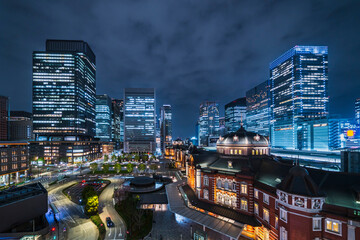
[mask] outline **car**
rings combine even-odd
[[[114,224],[109,216],[108,218],[107,216],[106,221],[107,227],[114,227]]]

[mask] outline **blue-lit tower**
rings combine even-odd
[[[46,51],[37,51],[33,52],[33,130],[37,140],[76,140],[95,137],[95,120],[96,60],[95,55],[88,44],[84,41],[62,40],[46,40]]]
[[[124,94],[124,122],[125,126],[124,133],[124,152],[140,152],[144,153],[151,152],[151,153],[155,152],[156,147],[155,136],[155,90],[152,88],[126,88]]]
[[[102,94],[104,95],[97,95],[96,98],[96,135],[95,137],[101,139],[99,140],[109,142],[113,140],[112,137],[112,120],[113,116],[112,109],[112,103],[111,98],[106,94]],[[120,126],[120,121],[119,123],[119,128]]]
[[[328,105],[329,101],[328,94],[328,50],[327,46],[295,46],[286,52],[270,64],[270,82],[271,104],[271,122],[270,120],[271,132],[270,134],[272,147],[280,147],[292,149],[317,149],[322,148],[326,149],[326,146],[321,144],[328,140],[328,128],[326,120],[328,116]]]
[[[246,98],[245,97],[236,99],[225,105],[225,124],[227,132],[235,132],[240,128],[241,124],[246,125]]]

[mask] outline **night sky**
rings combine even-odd
[[[89,43],[97,58],[97,94],[106,93],[113,98],[122,98],[124,87],[156,87],[157,109],[163,104],[171,104],[173,108],[173,137],[187,137],[195,135],[195,126],[200,102],[206,100],[214,100],[219,102],[223,114],[224,104],[244,95],[247,90],[264,81],[269,77],[269,63],[284,52],[296,45],[329,45],[329,81],[330,113],[350,117],[354,116],[354,99],[360,96],[360,69],[359,65],[360,51],[360,1],[330,0],[309,0],[293,1],[285,0],[213,1],[181,1],[177,0],[151,1],[147,0],[111,1],[0,1],[0,95],[10,96],[11,110],[22,110],[31,111],[32,75],[32,52],[36,50],[45,50],[45,39],[66,39],[83,40]]]

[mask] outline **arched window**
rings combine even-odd
[[[237,197],[233,196],[231,198],[231,204],[235,209],[237,207],[237,203],[236,198]]]
[[[227,189],[229,188],[229,184],[227,180],[225,180],[224,184],[224,188]]]
[[[222,187],[222,183],[221,179],[217,179],[217,188],[221,188]]]
[[[230,199],[231,198],[227,195],[225,195],[225,199],[224,204],[226,205],[230,205],[231,204]]]
[[[204,186],[208,186],[209,184],[209,180],[208,176],[205,175],[203,180],[204,184]]]
[[[207,189],[204,189],[203,195],[204,193],[204,199],[209,199],[209,193]]]

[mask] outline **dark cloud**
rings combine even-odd
[[[10,96],[12,109],[31,111],[32,51],[45,49],[45,40],[49,38],[68,39],[80,39],[88,42],[97,55],[97,93],[108,93],[111,97],[121,98],[125,87],[156,87],[158,107],[165,103],[172,104],[174,113],[174,137],[184,137],[193,135],[200,102],[204,100],[217,100],[221,106],[234,99],[245,95],[246,90],[267,79],[269,75],[268,64],[281,54],[295,45],[303,45],[312,44],[329,46],[329,81],[330,112],[353,117],[353,103],[355,98],[360,97],[360,87],[358,61],[360,50],[360,34],[358,30],[360,19],[358,12],[360,1],[316,0],[292,1],[287,0],[203,1],[192,1],[160,0],[154,1],[138,0],[116,1],[14,1],[0,1],[0,59],[1,83],[0,94]]]

